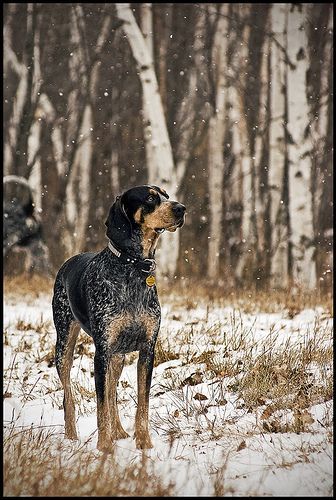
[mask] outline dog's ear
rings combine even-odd
[[[106,236],[114,242],[121,247],[127,245],[127,241],[130,240],[132,233],[132,226],[130,221],[127,215],[124,207],[122,201],[122,197],[118,196],[113,204],[110,209],[109,214],[105,223],[107,227]]]
[[[164,189],[154,185],[150,186],[155,189],[161,193],[165,198],[169,199],[169,195],[168,194]]]

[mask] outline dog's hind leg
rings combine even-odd
[[[124,354],[116,354],[111,357],[109,364],[109,370],[108,374],[109,384],[109,402],[111,421],[111,432],[113,440],[122,439],[129,437],[127,433],[123,428],[120,421],[117,404],[117,385],[123,368],[125,356]]]
[[[74,318],[66,298],[66,293],[62,285],[55,288],[55,292],[53,300],[53,309],[54,321],[57,333],[57,337],[55,353],[55,362],[58,374],[60,378],[64,391],[64,397],[63,402],[65,425],[65,437],[73,440],[78,439],[77,435],[75,417],[75,404],[71,387],[70,374],[73,361],[74,350],[76,342],[80,329],[79,323]]]

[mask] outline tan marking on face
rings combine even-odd
[[[124,313],[124,314],[117,316],[113,317],[113,318],[107,330],[107,338],[109,343],[112,344],[115,342],[118,337],[119,334],[133,322],[132,317],[129,313]]]
[[[175,223],[175,217],[172,211],[172,204],[169,202],[162,202],[152,213],[148,214],[144,217],[144,222],[141,224],[145,227],[152,229],[159,228],[167,228]]]
[[[139,224],[141,224],[142,210],[141,206],[140,208],[138,208],[134,215],[134,220]]]
[[[155,189],[151,188],[150,187],[149,191],[151,194],[155,196],[159,194],[158,193]]]

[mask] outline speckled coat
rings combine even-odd
[[[168,195],[157,186],[139,186],[128,191],[118,198],[111,208],[106,224],[108,238],[120,252],[119,257],[108,247],[98,253],[84,253],[73,257],[64,263],[56,276],[52,307],[57,336],[55,357],[56,365],[64,390],[65,434],[69,439],[77,439],[75,420],[75,407],[70,382],[70,373],[76,339],[81,328],[92,337],[96,349],[94,365],[97,399],[98,449],[108,450],[115,439],[128,437],[120,422],[116,401],[116,388],[123,366],[125,353],[139,350],[138,373],[138,403],[135,430],[136,445],[139,449],[152,447],[148,429],[148,403],[154,357],[154,349],[160,325],[161,312],[155,284],[150,287],[145,280],[149,273],[148,264],[154,259],[156,243],[160,233],[165,229],[174,231],[184,223],[185,207],[177,202],[167,201]]]

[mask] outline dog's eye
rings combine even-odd
[[[154,196],[150,195],[147,197],[147,201],[149,202],[153,202],[154,200]]]

